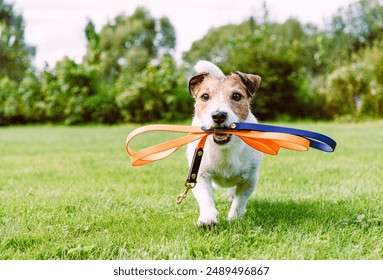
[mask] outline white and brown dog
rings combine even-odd
[[[234,220],[243,216],[250,196],[255,189],[258,179],[258,174],[262,153],[253,149],[236,136],[217,133],[208,137],[204,150],[204,154],[197,179],[197,184],[192,191],[199,205],[200,213],[197,225],[202,226],[209,226],[218,223],[218,216],[213,197],[213,186],[229,188],[228,192],[231,208],[228,214],[228,220]],[[189,90],[195,99],[195,110],[192,125],[197,126],[204,126],[212,128],[229,128],[233,122],[243,122],[258,123],[251,111],[250,104],[251,98],[260,85],[261,78],[257,75],[235,72],[226,77],[221,70],[213,63],[206,61],[199,61],[194,68],[198,73],[189,80]],[[197,142],[188,144],[187,155],[190,167]]]

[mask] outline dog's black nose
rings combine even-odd
[[[213,121],[217,124],[220,124],[224,122],[227,118],[227,112],[219,111],[217,111],[213,113],[212,116]]]

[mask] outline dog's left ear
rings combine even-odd
[[[247,90],[249,97],[252,97],[259,87],[261,81],[261,77],[257,75],[249,74],[242,73],[238,71],[237,71],[233,73],[235,74],[239,77],[241,81],[245,86]]]
[[[194,96],[196,95],[196,91],[199,85],[202,83],[206,76],[210,75],[209,74],[208,72],[203,72],[196,75],[191,78],[190,79],[188,84],[189,92],[190,94]]]

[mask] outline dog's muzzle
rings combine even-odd
[[[213,120],[215,125],[211,128],[213,133],[212,134],[213,139],[216,144],[221,145],[227,144],[231,139],[231,135],[226,133],[223,133],[223,130],[231,129],[231,127],[228,127],[224,125],[224,124],[228,117],[228,113],[224,111],[216,110],[218,111],[213,112],[211,116]]]

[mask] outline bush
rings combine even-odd
[[[18,94],[17,83],[11,80],[7,77],[0,79],[0,125],[8,125],[18,120],[20,117],[18,114]]]
[[[23,123],[41,122],[45,120],[44,105],[43,97],[41,96],[40,85],[39,81],[33,72],[27,72],[23,79],[20,83],[13,81],[6,77],[0,80],[0,125],[18,124]]]
[[[188,96],[186,82],[178,70],[173,59],[165,56],[159,65],[148,65],[145,70],[133,77],[129,76],[121,77],[123,80],[128,79],[126,90],[117,95],[117,104],[125,121],[134,122],[172,121],[182,119],[192,114],[192,98]]]
[[[336,69],[325,78],[324,83],[317,85],[317,91],[323,95],[326,101],[325,106],[333,118],[346,115],[350,115],[354,117],[367,116],[376,118],[383,116],[383,47],[383,41],[376,44],[372,47],[364,50],[353,56],[352,60],[348,63]]]
[[[28,72],[23,79],[19,85],[18,90],[19,98],[21,103],[20,106],[21,107],[19,112],[23,117],[26,122],[44,122],[46,117],[45,114],[45,107],[44,96],[41,90],[41,84],[38,78],[34,72]]]
[[[45,97],[46,111],[46,115],[49,120],[54,122],[58,122],[62,121],[68,124],[91,122],[101,122],[112,123],[117,121],[120,117],[112,89],[108,94],[108,90],[102,87],[102,80],[97,69],[91,66],[79,65],[67,58],[57,63],[53,72],[45,71],[42,75],[42,90]]]

